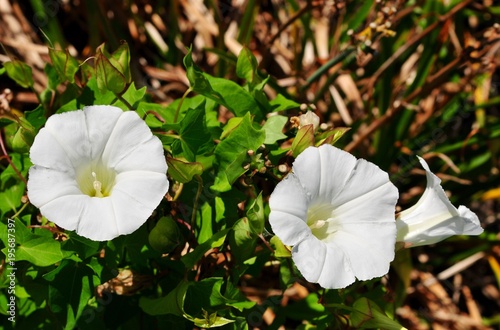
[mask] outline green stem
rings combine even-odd
[[[196,214],[198,206],[198,200],[202,192],[203,186],[203,181],[200,175],[196,175],[194,176],[198,182],[198,187],[194,202],[193,207],[191,222],[191,225],[194,225],[196,218]]]
[[[189,87],[183,95],[177,107],[174,118],[174,123],[176,123],[178,119],[179,112],[184,100],[187,96],[192,90],[192,87]]]
[[[25,203],[21,208],[20,210],[15,213],[12,217],[13,218],[17,218],[29,204],[30,203]]]

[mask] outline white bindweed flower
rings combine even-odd
[[[166,194],[169,184],[166,176],[167,166],[161,142],[151,131],[144,121],[133,111],[125,112],[114,106],[88,106],[83,109],[54,115],[48,119],[44,128],[38,133],[30,150],[30,158],[34,165],[29,171],[28,196],[32,204],[39,208],[44,216],[64,229],[74,230],[80,235],[96,241],[110,240],[120,235],[132,233],[144,223]]]
[[[409,209],[403,211],[398,215],[396,223],[398,232],[397,235],[397,242],[404,242],[406,247],[412,247],[436,243],[454,235],[478,235],[483,232],[477,215],[464,206],[454,207],[449,200],[440,184],[441,180],[431,172],[425,160],[418,156],[419,160],[426,172],[427,183],[425,191],[417,203]]]
[[[293,246],[292,257],[297,267],[307,281],[319,283],[324,288],[343,288],[353,283],[355,279],[366,280],[385,275],[395,254],[396,228],[394,215],[398,194],[397,188],[389,181],[388,174],[372,163],[362,159],[357,159],[350,154],[330,145],[324,145],[318,148],[310,146],[298,156],[293,165],[292,172],[277,185],[270,198],[270,212],[269,220],[274,232],[286,245]]]

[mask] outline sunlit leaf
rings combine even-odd
[[[249,227],[252,233],[259,235],[263,232],[264,228],[265,218],[264,208],[263,204],[262,193],[261,192],[249,207],[247,213],[247,217],[249,221]]]
[[[232,185],[241,175],[247,171],[243,166],[248,159],[248,150],[256,150],[265,141],[265,132],[254,128],[251,122],[249,113],[247,114],[240,123],[231,133],[228,137],[219,143],[215,150],[215,154],[219,170],[215,179],[215,183],[211,188],[216,191],[221,192],[230,190]]]
[[[191,181],[195,175],[201,175],[203,172],[203,167],[201,163],[195,162],[185,162],[181,160],[171,157],[167,157],[168,171],[169,175],[175,180],[182,183],[186,183]]]
[[[26,63],[17,60],[11,61],[3,63],[6,70],[8,76],[12,79],[19,85],[24,88],[28,88],[33,87],[34,83],[31,67],[26,64]]]
[[[354,302],[353,307],[356,310],[351,313],[350,317],[351,325],[356,328],[378,328],[390,330],[397,330],[406,329],[398,323],[387,316],[383,310],[372,301],[364,297],[359,299]]]

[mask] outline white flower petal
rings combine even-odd
[[[458,211],[450,202],[440,184],[441,180],[431,172],[427,164],[423,159],[419,157],[420,162],[426,171],[427,185],[423,194],[417,203],[408,209],[401,212],[396,222],[397,226],[397,241],[406,243],[411,247],[436,243],[454,235],[477,235],[483,232],[478,219],[476,215],[464,206],[460,206]]]
[[[154,209],[146,206],[140,202],[133,196],[119,190],[115,190],[110,198],[113,204],[114,210],[117,220],[117,227],[119,235],[125,235],[133,232],[148,219],[151,215]],[[138,223],[138,219],[142,219],[142,223]]]
[[[292,258],[297,267],[306,280],[314,283],[317,282],[323,271],[327,251],[325,244],[312,235],[309,235],[306,239],[302,240],[299,244],[294,246],[292,252]]]
[[[30,202],[41,207],[50,201],[65,195],[80,195],[81,191],[79,188],[74,176],[66,172],[59,171],[52,169],[39,166],[34,166],[29,169],[28,195]]]
[[[373,224],[369,222],[363,224],[359,223],[351,224],[345,224],[335,237],[334,241],[335,247],[350,247],[342,249],[350,263],[350,266],[356,278],[360,280],[367,280],[387,274],[389,270],[390,263],[394,258],[396,229],[393,223],[383,223]],[[389,245],[387,242],[393,242]]]
[[[339,244],[326,244],[327,250],[322,272],[317,282],[324,288],[335,289],[344,288],[351,284],[355,281],[355,275],[352,268],[351,269],[350,261]]]
[[[381,170],[378,166],[363,159],[358,159],[354,168],[348,180],[343,188],[342,194],[337,196],[332,202],[333,207],[338,207],[346,203],[351,203],[351,208],[355,203],[359,206],[365,203],[370,205],[374,204],[374,200],[381,201],[385,204],[384,209],[390,213],[383,216],[390,217],[394,222],[394,209],[398,196],[398,190],[390,181],[387,173]],[[386,204],[390,204],[393,208],[391,213],[390,208],[386,207]],[[378,217],[379,213],[373,216]]]
[[[112,239],[120,235],[114,208],[110,198],[98,198],[85,195],[66,195],[58,198],[48,203],[39,209],[47,218],[66,230],[75,230],[80,235],[96,241],[103,241]]]
[[[119,118],[110,136],[102,155],[102,159],[105,164],[110,167],[113,168],[124,158],[135,150],[140,145],[151,138],[152,132],[143,120],[139,117],[137,113],[133,111],[129,111],[123,113]]]
[[[299,218],[292,214],[273,210],[269,217],[270,223],[274,233],[278,236],[285,245],[293,246],[293,245],[297,244],[310,234],[310,230],[309,228],[303,219]]]
[[[346,152],[329,145],[323,145],[318,148],[310,147],[303,151],[297,158],[293,164],[293,171],[297,176],[311,199],[319,199],[327,201],[332,201],[342,191],[356,164],[356,158],[350,154]]]
[[[142,171],[129,171],[117,175],[115,184],[112,195],[116,191],[120,191],[131,196],[134,196],[138,202],[153,211],[163,198],[167,191],[169,184],[166,175],[162,173]],[[122,205],[122,207],[127,207],[127,205]]]
[[[124,111],[119,108],[112,106],[98,105],[96,106],[88,106],[83,109],[85,116],[88,131],[88,135],[91,145],[91,155],[92,159],[96,159],[101,156],[112,132],[120,116],[124,114]]]
[[[269,201],[270,206],[273,211],[276,210],[292,214],[306,222],[308,203],[307,195],[302,187],[299,180],[294,173],[290,173],[277,185]]]
[[[465,222],[464,227],[462,234],[467,235],[479,235],[485,230],[480,226],[480,222],[479,219],[476,214],[466,207],[462,205],[460,205],[458,209],[459,215],[464,221]]]
[[[79,195],[65,195],[54,199],[40,207],[41,212],[46,218],[55,223],[60,227],[69,230],[75,230],[78,226],[85,208],[91,197],[86,195],[81,194]]]
[[[39,166],[61,171],[67,172],[74,176],[75,169],[72,162],[65,150],[50,132],[42,128],[36,136],[33,144],[30,150],[30,159],[34,165],[35,164]]]
[[[44,129],[52,135],[66,152],[72,163],[74,168],[79,167],[82,163],[91,159],[91,150],[88,133],[84,111],[71,111],[52,116],[46,122]]]
[[[100,241],[110,240],[120,235],[119,226],[116,211],[111,198],[100,198],[94,197],[87,200],[81,219],[76,230],[78,234],[93,240]],[[137,223],[137,229],[145,220],[141,223]]]
[[[120,160],[117,164],[114,165],[114,169],[119,173],[129,171],[139,170],[155,172],[165,174],[167,171],[167,166],[162,143],[156,136],[152,136],[147,140],[139,145],[126,156]],[[147,162],[143,161],[148,158]]]
[[[274,232],[282,241],[285,245],[295,245],[308,235],[310,231],[306,223],[307,217],[308,201],[306,193],[294,173],[290,173],[277,185],[269,201],[271,211],[269,217],[269,221]]]
[[[297,267],[306,280],[314,283],[318,283],[323,287],[333,289],[343,288],[351,284],[355,281],[355,277],[344,252],[339,245],[334,243],[330,244],[325,244],[312,235],[293,248],[292,253],[292,257]]]

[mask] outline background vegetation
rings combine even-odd
[[[186,75],[186,67],[199,67],[204,73],[256,89],[260,79],[270,75],[262,95],[282,106],[280,114],[289,118],[310,107],[321,119],[323,129],[342,127],[350,128],[335,145],[373,162],[388,172],[401,193],[398,209],[410,207],[422,193],[426,178],[414,155],[422,155],[442,180],[455,205],[464,204],[477,213],[486,232],[479,237],[455,237],[436,245],[400,251],[388,276],[377,282],[358,283],[343,291],[327,292],[298,278],[286,262],[279,263],[267,248],[267,231],[252,243],[257,259],[244,265],[245,256],[231,256],[223,237],[221,244],[207,238],[217,235],[221,211],[229,228],[258,203],[265,204],[277,180],[290,168],[293,158],[277,151],[290,146],[296,131],[289,122],[262,160],[255,159],[236,180],[231,192],[216,194],[208,188],[218,174],[200,158],[204,172],[194,167],[177,197],[179,174],[169,172],[173,185],[171,206],[162,206],[177,220],[199,225],[193,247],[206,241],[213,243],[192,262],[196,272],[184,273],[179,257],[185,254],[180,247],[165,258],[146,247],[148,233],[159,217],[135,234],[101,245],[82,241],[80,246],[62,248],[67,251],[78,250],[80,260],[60,259],[57,263],[37,264],[27,260],[18,262],[18,312],[16,326],[21,329],[72,327],[137,329],[151,327],[192,328],[194,323],[179,315],[158,315],[143,301],[184,288],[176,286],[185,274],[197,285],[185,296],[187,312],[202,318],[201,309],[210,308],[205,317],[236,319],[225,328],[301,328],[348,327],[346,319],[350,312],[337,305],[351,306],[358,297],[369,297],[400,323],[411,329],[488,329],[500,325],[500,213],[499,209],[500,187],[500,72],[500,6],[492,1],[412,1],[188,0],[156,1],[0,0],[0,62],[15,61],[17,67],[8,73],[7,66],[0,68],[0,104],[2,153],[0,183],[0,212],[4,231],[8,217],[19,216],[18,233],[25,235],[56,235],[26,201],[24,181],[27,173],[29,140],[50,114],[98,101],[117,102],[117,93],[106,96],[90,86],[100,45],[113,52],[126,42],[130,50],[130,71],[134,87],[125,98],[143,105],[151,127],[155,116],[179,122],[200,91],[189,93],[182,108],[178,103],[194,81]],[[258,66],[249,70],[253,77],[238,75],[237,58],[244,48],[257,59]],[[235,114],[226,106],[217,106],[212,119],[224,125]],[[5,291],[8,286],[5,262],[0,270]],[[201,220],[206,221],[209,212],[214,228],[201,228]],[[209,140],[221,126],[212,125],[205,132]],[[6,315],[6,295],[0,297],[0,312]],[[217,291],[219,301],[199,301],[205,294],[213,298]],[[50,49],[67,50],[67,56],[50,54]],[[182,62],[191,48],[192,64]],[[66,66],[53,63],[56,58],[67,60]],[[14,324],[1,320],[6,329]],[[214,280],[227,276],[234,281]],[[81,282],[66,282],[68,276]],[[75,287],[83,293],[70,294]],[[168,153],[177,156],[175,146]]]

